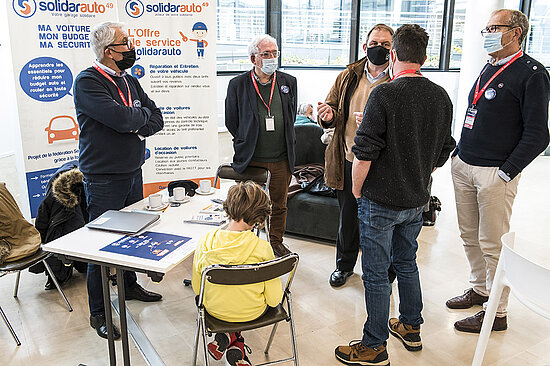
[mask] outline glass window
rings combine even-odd
[[[547,67],[550,67],[550,5],[547,0],[533,0],[531,7],[530,32],[528,36],[526,49],[528,54]]]
[[[264,34],[265,32],[265,0],[217,0],[217,56],[217,71],[227,71],[248,70],[251,66],[247,50],[250,42],[254,36]]]
[[[349,58],[351,19],[351,0],[282,0],[282,42],[281,49],[282,65],[326,66],[331,65],[347,65]]]
[[[360,17],[360,36],[359,55],[363,56],[364,54],[362,47],[366,39],[367,34],[371,27],[378,23],[383,23],[390,26],[395,30],[401,25],[409,23],[415,23],[423,27],[427,32],[429,36],[429,42],[427,50],[427,59],[424,67],[439,67],[440,49],[441,44],[442,24],[444,8],[444,0],[361,0]]]
[[[460,68],[462,53],[464,29],[466,14],[466,8],[468,1],[466,0],[455,0],[455,5],[453,22],[452,39],[449,68]],[[505,0],[503,8],[512,9],[519,9],[519,0]]]

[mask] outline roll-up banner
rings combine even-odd
[[[215,3],[184,1],[175,2],[128,0],[118,1],[96,0],[6,0],[7,7],[18,112],[31,214],[33,218],[46,192],[47,183],[57,169],[66,162],[78,159],[78,144],[79,132],[72,95],[73,82],[78,73],[92,64],[94,57],[90,48],[89,33],[93,26],[104,21],[120,21],[127,24],[127,31],[135,45],[138,57],[136,64],[127,72],[138,79],[148,95],[162,110],[165,122],[164,130],[146,140],[146,160],[143,169],[145,195],[163,189],[171,180],[213,178],[217,164],[218,151],[217,142],[215,53],[216,25]]]

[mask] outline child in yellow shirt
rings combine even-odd
[[[263,224],[271,211],[269,199],[266,193],[254,182],[248,181],[236,184],[229,189],[227,197],[223,207],[229,219],[229,225],[224,229],[217,229],[208,233],[200,240],[195,251],[193,264],[192,285],[196,295],[200,292],[201,276],[203,269],[213,264],[228,264],[233,265],[258,263],[274,259],[274,254],[270,244],[266,241],[259,238],[251,230],[257,225]],[[268,308],[277,306],[281,301],[283,293],[281,279],[275,279],[265,282],[239,286],[226,286],[206,283],[203,302],[208,313],[219,319],[230,322],[244,322],[256,319],[263,315]],[[231,334],[220,333],[216,334],[213,342],[209,343],[207,348],[211,356],[218,360],[226,353],[226,358],[231,366],[247,366],[251,364],[246,355],[244,339],[239,331]]]

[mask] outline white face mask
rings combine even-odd
[[[506,32],[502,32],[486,33],[484,36],[484,44],[483,46],[487,53],[489,54],[500,51],[501,50],[512,42],[513,40],[503,46],[501,43],[503,34],[507,33],[513,30],[514,29],[510,29],[510,30]]]
[[[393,79],[394,74],[393,70],[394,64],[392,57],[392,51],[390,50],[389,58],[388,69],[388,74],[390,78],[390,80]]]
[[[268,59],[262,59],[262,64],[261,71],[268,75],[270,75],[274,73],[277,69],[278,65],[278,58],[272,58]]]

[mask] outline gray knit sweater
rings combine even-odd
[[[428,183],[433,168],[442,166],[455,146],[455,141],[451,135],[452,111],[452,104],[445,90],[438,85],[423,77],[403,77],[377,87],[372,92],[365,107],[363,120],[357,132],[352,150],[358,160],[373,161],[362,188],[362,194],[370,200],[391,209],[400,210],[422,206],[429,200]]]

